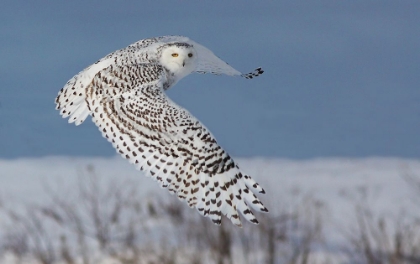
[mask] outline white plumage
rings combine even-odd
[[[263,189],[249,176],[243,173],[228,154],[219,146],[214,137],[204,125],[187,111],[170,100],[164,92],[184,77],[193,72],[232,75],[250,79],[263,73],[261,67],[250,73],[242,74],[217,57],[205,47],[185,37],[179,36],[163,36],[139,41],[123,49],[113,52],[76,75],[62,88],[56,99],[56,107],[64,118],[69,117],[69,123],[81,124],[90,114],[104,137],[108,139],[120,154],[139,169],[158,181],[160,185],[187,202],[190,207],[195,207],[203,216],[207,216],[216,224],[221,224],[222,213],[236,225],[241,226],[238,210],[249,222],[258,223],[250,208],[264,212],[268,211],[253,192],[265,193]]]

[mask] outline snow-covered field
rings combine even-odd
[[[325,240],[325,246],[322,251],[329,250],[332,252],[323,252],[319,254],[330,254],[346,242],[343,231],[349,232],[355,224],[355,204],[367,204],[375,215],[405,221],[400,217],[420,217],[420,208],[412,201],[417,196],[403,175],[412,175],[420,178],[420,160],[392,158],[362,158],[358,159],[336,158],[325,158],[299,161],[295,160],[258,158],[248,159],[236,158],[239,165],[265,188],[267,194],[260,198],[273,214],[278,210],[292,210],[296,203],[297,197],[305,196],[318,201],[322,204],[324,217],[327,221],[323,225]],[[92,168],[101,179],[107,180],[128,181],[137,183],[136,187],[141,195],[146,197],[152,193],[164,196],[166,191],[161,189],[154,181],[143,176],[124,160],[118,157],[108,159],[104,158],[45,157],[39,158],[8,160],[0,160],[0,199],[3,205],[14,205],[36,203],[41,204],[49,199],[46,193],[46,185],[58,192],[68,192],[71,186],[77,186],[77,182],[84,174],[87,168]],[[223,225],[231,225],[226,220]]]

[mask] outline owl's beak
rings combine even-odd
[[[184,60],[182,65],[183,65],[184,68],[185,64],[185,62]]]

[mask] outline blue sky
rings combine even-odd
[[[331,156],[350,157],[379,156],[420,158],[420,2],[416,1],[163,1],[13,1],[4,0],[0,9],[0,139],[0,158],[31,157],[53,155],[108,156],[114,155],[114,150],[90,121],[76,128],[60,117],[54,106],[55,96],[68,79],[106,54],[144,38],[163,35],[185,35],[211,49],[218,55],[240,71],[248,71],[260,66],[266,70],[260,78],[252,80],[231,77],[193,74],[184,79],[168,92],[171,98],[197,116],[212,132],[228,152],[235,156],[272,156],[298,159]]]

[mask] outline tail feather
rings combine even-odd
[[[109,66],[112,61],[107,60],[103,60],[87,68],[80,72],[68,81],[64,87],[60,91],[57,96],[55,101],[57,110],[60,110],[60,114],[64,118],[70,117],[69,123],[75,123],[75,125],[79,125],[90,115],[90,111],[86,102],[86,89],[92,81],[94,76],[100,71],[105,68]]]
[[[76,127],[77,126],[83,123],[84,120],[90,115],[90,111],[86,104],[82,104],[84,105],[80,105],[76,110],[70,117],[68,121],[70,123],[75,123]]]
[[[56,99],[56,109],[60,111],[60,115],[64,118],[70,117],[69,119],[69,123],[74,123],[77,125],[79,125],[86,119],[90,112],[87,105],[85,101],[86,97],[85,83],[91,82],[84,78],[84,72],[82,72],[72,78],[63,88],[59,93]]]

